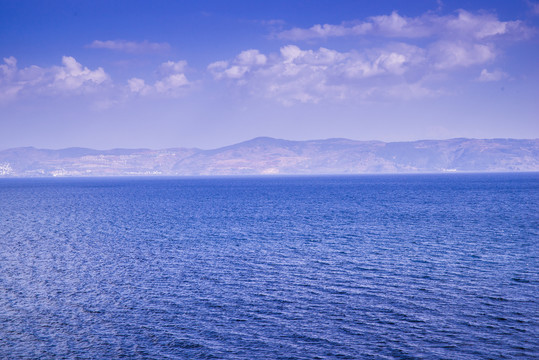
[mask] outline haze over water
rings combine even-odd
[[[421,358],[438,359],[533,358],[539,356],[538,227],[539,174],[474,174],[308,177],[143,179],[0,179],[0,358],[52,358],[293,359]]]

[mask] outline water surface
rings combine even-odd
[[[374,176],[156,179],[111,178],[97,179],[0,179],[0,358],[40,358],[267,359],[376,359],[407,358],[444,359],[527,358],[539,357],[539,261],[538,257],[539,223],[539,174],[451,174]]]

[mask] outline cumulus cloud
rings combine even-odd
[[[226,61],[219,61],[212,63],[208,66],[208,69],[213,75],[217,79],[225,78],[238,79],[242,78],[245,74],[258,67],[265,65],[267,61],[267,57],[259,52],[258,50],[250,49],[251,50],[246,50],[237,55],[235,59],[230,62]]]
[[[284,39],[293,40],[305,40],[309,39],[348,36],[364,36],[368,35],[397,38],[453,37],[461,37],[481,39],[497,36],[506,35],[525,37],[531,33],[531,29],[518,20],[512,21],[500,21],[495,14],[479,13],[475,14],[464,10],[460,10],[453,14],[441,16],[431,12],[415,17],[406,17],[394,12],[388,15],[373,16],[364,21],[347,22],[336,25],[328,24],[317,24],[309,28],[294,28],[280,32],[277,36]]]
[[[172,74],[160,80],[155,83],[155,88],[158,93],[166,93],[185,86],[189,84],[189,82],[184,74]]]
[[[94,70],[88,68],[77,62],[75,58],[68,56],[62,56],[62,66],[53,66],[48,68],[44,68],[34,65],[19,69],[17,65],[17,60],[13,57],[4,58],[4,64],[0,65],[0,101],[7,101],[12,100],[23,94],[42,94],[46,95],[69,94],[78,94],[92,92],[109,82],[109,75],[100,67]]]
[[[132,78],[128,80],[128,87],[129,91],[133,93],[137,93],[143,95],[147,95],[151,90],[151,86],[147,85],[143,79],[137,78]]]
[[[105,108],[124,101],[133,96],[146,96],[151,95],[169,97],[176,97],[185,94],[193,83],[186,78],[187,61],[168,61],[161,64],[156,71],[158,78],[152,83],[148,83],[143,79],[136,77],[130,78],[126,84],[115,84],[103,68],[99,67],[92,69],[79,63],[73,56],[62,56],[61,65],[52,66],[47,68],[34,65],[23,68],[18,68],[17,61],[14,57],[6,57],[0,65],[0,103],[12,101],[22,96],[40,95],[45,96],[95,94],[92,98],[98,108]]]
[[[345,36],[377,37],[379,44],[398,38],[411,44],[419,44],[428,54],[429,66],[440,70],[484,64],[494,60],[499,53],[498,48],[501,39],[510,40],[520,40],[525,39],[534,33],[534,29],[528,27],[521,20],[501,21],[495,14],[484,12],[473,13],[463,10],[459,10],[454,13],[447,15],[441,15],[431,12],[415,17],[403,17],[396,12],[386,15],[369,17],[364,21],[349,22],[336,25],[326,24],[322,25],[318,24],[306,29],[296,28],[279,33],[278,36],[286,39],[301,40]]]
[[[148,84],[142,79],[134,77],[128,80],[127,87],[130,94],[137,94],[141,96],[154,95],[162,95],[170,97],[182,96],[192,83],[189,81],[184,73],[187,67],[187,62],[182,60],[177,62],[169,61],[161,64],[158,69],[158,73],[162,76],[159,80],[155,81],[153,85]]]
[[[25,83],[19,82],[16,78],[18,70],[17,69],[17,60],[11,56],[12,57],[3,58],[4,64],[0,64],[0,100],[3,101],[9,100],[14,98],[23,87]]]
[[[366,25],[370,25],[369,29],[369,33],[379,35],[391,37],[410,37],[412,38],[429,36],[433,30],[429,20],[423,17],[413,18],[409,18],[401,16],[395,11],[388,15],[373,16],[366,23],[362,24],[364,28]]]
[[[221,61],[210,64],[208,69],[216,79],[230,81],[237,84],[244,85],[255,95],[274,99],[286,105],[290,105],[296,102],[305,103],[316,103],[325,99],[340,100],[350,98],[367,98],[374,93],[385,96],[402,95],[407,89],[392,92],[383,90],[402,81],[401,77],[410,67],[414,67],[424,62],[425,52],[419,48],[403,44],[394,44],[385,48],[359,52],[354,51],[344,52],[323,48],[316,50],[304,50],[295,45],[288,45],[281,48],[279,53],[262,57],[259,51],[249,50],[251,54],[256,54],[260,60],[242,62],[238,59],[246,58],[244,52],[231,61]],[[416,94],[426,95],[428,90],[419,91],[417,86],[408,88]]]
[[[87,45],[88,48],[101,49],[106,49],[130,53],[146,53],[165,52],[171,49],[169,43],[155,43],[147,41],[137,42],[121,40],[110,40],[104,41],[98,40],[94,40],[91,44]]]
[[[106,81],[110,78],[101,67],[94,70],[84,67],[72,57],[68,56],[62,56],[62,62],[63,66],[59,67],[53,67],[54,81],[48,85],[52,88],[60,90],[65,90],[69,91],[79,89],[83,87],[87,90]]]
[[[446,16],[431,11],[415,17],[402,16],[395,11],[387,15],[374,16],[361,20],[336,24],[317,24],[307,28],[294,28],[276,33],[278,38],[298,41],[322,39],[326,41],[331,38],[348,36],[362,38],[362,47],[343,52],[321,47],[317,50],[303,49],[293,44],[281,47],[278,54],[262,54],[257,50],[253,49],[242,52],[232,60],[222,60],[209,64],[208,71],[218,80],[223,80],[239,85],[253,94],[275,99],[286,104],[297,102],[318,102],[325,99],[368,98],[386,97],[391,98],[412,99],[443,94],[443,79],[458,76],[459,72],[467,68],[492,66],[502,52],[501,48],[509,42],[527,39],[535,31],[519,20],[503,21],[495,14],[482,11],[476,12],[459,10]],[[492,73],[486,71],[478,78],[482,81],[491,81],[509,76],[499,70]]]

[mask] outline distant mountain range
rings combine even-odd
[[[58,150],[37,149],[32,147],[14,148],[0,151],[0,176],[9,177],[86,176],[128,176],[151,175],[174,176],[219,175],[307,174],[415,173],[428,172],[510,172],[539,171],[539,139],[522,140],[518,139],[471,139],[461,138],[445,140],[427,140],[404,142],[357,141],[339,138],[322,140],[292,141],[263,137],[212,150],[204,150],[193,148],[172,148],[159,150],[143,149],[126,149],[98,150],[83,148],[70,148]]]

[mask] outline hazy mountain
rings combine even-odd
[[[57,150],[38,149],[31,147],[7,149],[0,152],[0,176],[111,176],[134,175],[234,175],[269,174],[349,174],[372,173],[435,172],[457,171],[478,172],[539,171],[539,139],[526,140],[508,139],[473,139],[427,140],[404,142],[357,141],[346,139],[336,139],[301,141],[292,141],[261,137],[240,143],[212,150],[177,148],[159,150],[143,149],[116,149],[104,151],[84,148],[72,148]]]

